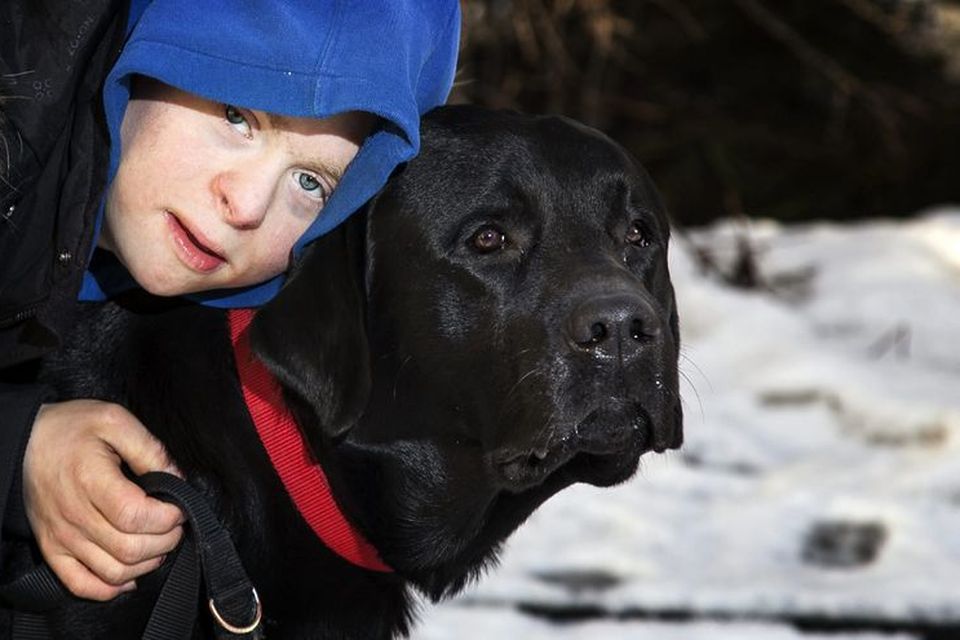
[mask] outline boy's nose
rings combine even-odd
[[[272,194],[272,185],[263,174],[229,171],[216,174],[212,187],[219,212],[227,223],[238,229],[253,229],[259,227],[265,217]]]

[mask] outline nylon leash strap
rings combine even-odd
[[[145,629],[142,640],[191,640],[197,617],[201,581],[206,585],[207,603],[214,621],[214,637],[224,640],[242,639],[257,640],[263,637],[261,625],[262,611],[258,596],[244,569],[230,537],[202,495],[185,481],[167,473],[151,472],[134,479],[147,494],[179,506],[189,520],[181,544],[178,548],[171,568]],[[15,610],[13,640],[48,640],[52,637],[43,614],[77,600],[60,582],[46,564],[9,583],[0,587],[0,598]]]

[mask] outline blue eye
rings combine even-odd
[[[226,105],[225,110],[225,116],[228,121],[232,124],[240,124],[246,121],[244,117],[237,108],[231,105]]]
[[[300,170],[292,172],[292,178],[301,195],[315,202],[325,203],[329,195],[330,187],[326,186],[322,177]]]
[[[225,105],[224,116],[227,122],[240,133],[246,137],[251,137],[252,133],[251,125],[246,117],[239,108],[232,105]]]
[[[300,173],[298,179],[300,187],[307,191],[315,191],[321,187],[320,182],[312,175],[305,173]]]

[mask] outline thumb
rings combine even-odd
[[[113,408],[121,411],[112,411],[113,415],[106,430],[102,434],[103,439],[138,476],[151,471],[162,471],[182,477],[182,474],[169,456],[163,444],[132,414],[122,407],[115,404]]]

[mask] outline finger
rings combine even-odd
[[[76,559],[81,563],[98,579],[108,585],[115,587],[121,587],[158,568],[162,563],[164,557],[158,557],[142,562],[131,564],[127,564],[120,562],[98,546],[90,541],[82,541],[75,550]]]
[[[179,476],[183,476],[168,455],[162,443],[146,429],[144,425],[134,416],[121,406],[109,404],[104,410],[104,430],[101,436],[120,456],[135,473],[139,475],[151,471],[164,471]]]
[[[182,537],[183,531],[182,527],[178,527],[171,531],[163,534],[127,534],[114,529],[106,520],[101,518],[97,524],[89,529],[86,533],[88,541],[93,543],[117,561],[126,565],[134,565],[165,556],[176,549]]]
[[[91,600],[102,601],[110,600],[121,594],[134,590],[136,586],[135,582],[129,582],[119,586],[112,585],[105,582],[98,577],[78,560],[70,556],[64,555],[56,555],[48,558],[48,564],[64,585],[75,596]]]
[[[109,472],[101,473],[88,493],[91,503],[114,529],[124,533],[137,534],[166,534],[178,528],[185,520],[179,508],[174,505],[147,496],[143,490],[120,473],[119,468],[110,466]]]

